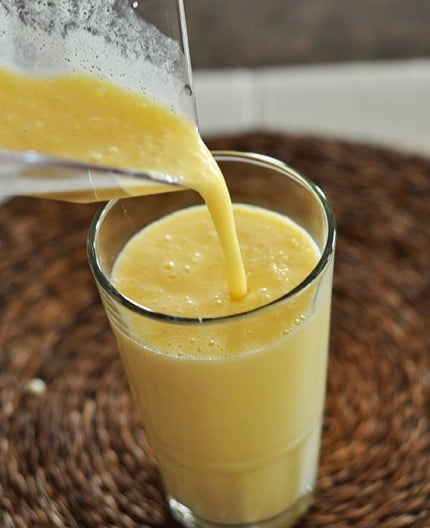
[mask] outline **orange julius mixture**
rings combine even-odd
[[[200,517],[217,523],[243,523],[266,519],[280,513],[309,491],[317,470],[322,408],[324,399],[327,342],[325,337],[328,324],[330,292],[326,292],[321,305],[310,314],[314,289],[309,289],[290,303],[259,314],[251,320],[241,319],[234,322],[197,326],[165,324],[128,312],[121,315],[122,323],[113,325],[124,363],[150,442],[154,447],[168,491]],[[199,206],[174,213],[146,227],[128,242],[118,257],[112,273],[112,282],[124,295],[153,310],[173,315],[215,317],[251,309],[269,302],[300,283],[319,260],[319,251],[307,233],[287,218],[261,208],[234,204],[235,219],[244,260],[248,273],[248,295],[240,300],[231,299],[222,274],[222,257],[214,228],[206,208]]]

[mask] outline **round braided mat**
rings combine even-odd
[[[315,503],[298,527],[430,527],[430,369],[429,324],[430,160],[392,151],[326,140],[255,133],[210,141],[210,147],[262,152],[282,159],[309,176],[324,188],[334,206],[339,232],[334,290],[332,335],[327,401],[320,473]],[[0,525],[4,527],[174,527],[164,501],[159,478],[125,380],[119,357],[86,262],[85,243],[88,226],[97,205],[81,205],[17,198],[0,207]]]

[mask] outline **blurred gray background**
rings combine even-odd
[[[268,65],[306,64],[378,60],[392,60],[410,58],[430,58],[430,0],[185,0],[190,46],[193,68],[208,68],[253,67]]]

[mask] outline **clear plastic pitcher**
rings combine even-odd
[[[54,78],[70,74],[83,74],[107,81],[121,88],[145,96],[196,123],[196,116],[184,10],[182,0],[59,0],[55,2],[27,0],[0,0],[0,69],[38,78]],[[59,156],[32,148],[31,141],[25,150],[12,150],[0,142],[0,196],[23,195],[43,196],[71,201],[96,201],[133,194],[149,194],[175,189],[175,175],[152,171],[139,171],[132,167],[117,167]],[[9,108],[4,103],[0,108],[0,120],[4,122]],[[0,101],[2,87],[0,83]]]

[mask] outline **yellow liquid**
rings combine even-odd
[[[314,300],[315,288],[310,287],[286,304],[233,321],[190,326],[169,324],[128,313],[111,319],[126,370],[150,441],[155,451],[168,492],[205,520],[221,523],[242,523],[268,519],[284,511],[310,490],[316,474],[322,409],[324,398],[330,293],[329,286]],[[241,249],[248,272],[249,295],[238,301],[231,301],[219,270],[222,259],[207,210],[201,207],[179,211],[147,227],[130,240],[116,259],[111,281],[124,295],[153,310],[180,316],[219,316],[249,310],[275,299],[301,282],[314,267],[319,258],[319,252],[309,235],[287,218],[263,209],[241,205],[233,205]]]
[[[241,298],[247,293],[246,279],[235,230],[229,194],[222,175],[215,161],[201,139],[194,124],[143,96],[122,89],[106,81],[83,75],[68,75],[51,79],[43,79],[21,75],[0,67],[0,149],[19,151],[33,150],[44,154],[116,167],[168,174],[174,176],[182,186],[195,190],[202,196],[210,211],[224,252],[223,268],[226,272],[231,296]],[[122,194],[123,189],[105,189],[102,199],[114,198]],[[130,194],[139,194],[139,189],[134,182]],[[74,192],[74,199],[84,200],[82,193]],[[142,194],[151,194],[146,185],[142,190]],[[159,192],[159,186],[154,186],[153,192]]]

